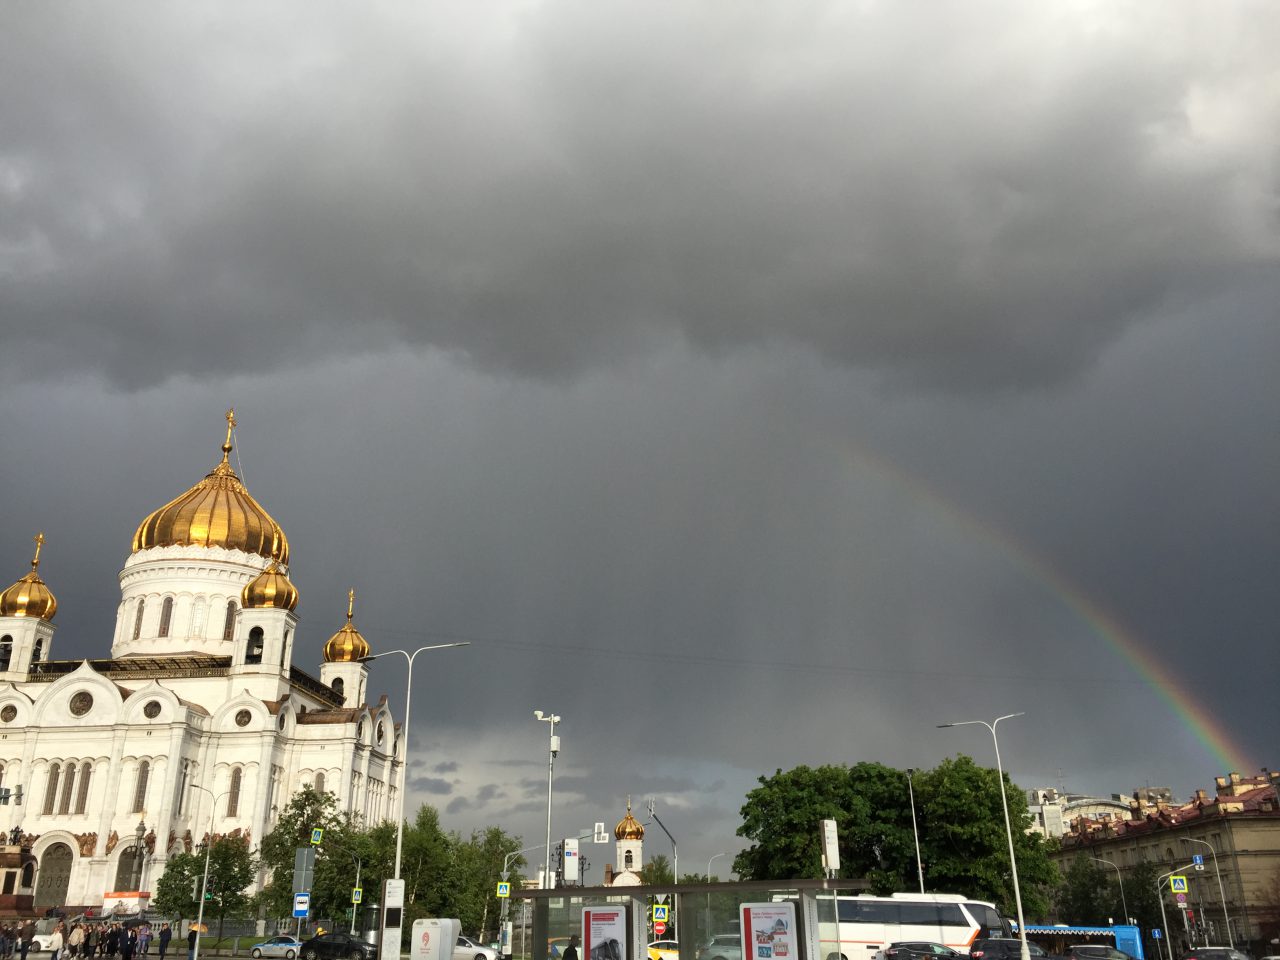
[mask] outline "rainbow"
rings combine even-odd
[[[1148,686],[1187,730],[1213,758],[1221,772],[1255,770],[1256,766],[1248,761],[1247,752],[1236,743],[1227,727],[1190,693],[1183,682],[1116,618],[1084,594],[1080,587],[1043,557],[980,516],[962,509],[923,481],[880,453],[843,437],[840,444],[849,455],[868,464],[878,473],[886,475],[936,512],[974,536],[1012,558],[1030,578],[1050,590],[1069,611],[1084,623],[1129,665],[1143,683]]]

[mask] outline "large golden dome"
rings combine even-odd
[[[41,548],[45,540],[43,533],[38,533],[34,539],[37,546],[31,565],[31,571],[0,594],[0,616],[28,616],[51,621],[56,614],[57,606],[56,598],[38,575],[39,556]]]
[[[354,589],[347,594],[349,599],[346,624],[324,644],[323,655],[325,662],[354,662],[368,656],[371,651],[370,646],[353,624]]]
[[[628,799],[626,816],[615,826],[615,840],[642,840],[644,836],[644,827],[632,816],[630,796]]]
[[[149,515],[139,526],[133,539],[132,550],[136,552],[157,546],[190,545],[235,549],[277,560],[287,565],[289,558],[288,542],[281,528],[249,493],[229,463],[232,429],[235,425],[234,410],[227,412],[227,436],[222,448],[222,460],[206,477],[182,495]]]
[[[281,570],[274,560],[266,569],[244,587],[241,594],[242,606],[247,609],[272,607],[292,611],[296,609],[299,598],[298,590]]]

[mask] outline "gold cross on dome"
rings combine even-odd
[[[36,544],[36,548],[32,563],[32,570],[35,571],[38,566],[41,549],[45,541],[44,533],[39,531],[33,539]]]
[[[227,428],[226,437],[222,449],[224,455],[223,459],[225,463],[232,448],[232,432],[237,423],[234,412],[234,406],[226,412]]]
[[[353,611],[355,592],[353,588],[348,591],[348,607],[347,616],[348,622],[351,622],[353,617]]]

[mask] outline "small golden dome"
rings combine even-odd
[[[630,796],[628,798],[626,816],[616,825],[614,833],[616,840],[642,840],[644,836],[644,827],[632,816]]]
[[[281,528],[249,493],[229,463],[232,429],[236,423],[233,409],[227,412],[227,434],[222,449],[222,460],[206,477],[179,497],[150,514],[138,527],[132,545],[133,552],[166,545],[193,545],[236,549],[277,560],[287,565],[289,558],[288,542]]]
[[[350,590],[348,596],[347,623],[324,644],[323,655],[325,662],[355,662],[369,655],[371,651],[370,645],[354,626],[352,621],[354,600],[354,590]]]
[[[56,614],[57,600],[38,575],[39,555],[45,539],[42,532],[35,536],[36,550],[31,565],[31,571],[0,594],[0,616],[28,616],[51,621]]]
[[[294,611],[298,605],[299,593],[297,589],[280,569],[274,560],[266,569],[244,587],[241,594],[242,606],[247,609],[272,607]]]

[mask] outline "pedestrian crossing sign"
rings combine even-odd
[[[497,884],[496,896],[499,898],[509,898],[511,885],[510,882],[502,881]]]
[[[1175,893],[1188,893],[1188,881],[1186,875],[1175,875],[1170,877],[1170,883],[1171,891]]]
[[[653,920],[656,922],[665,922],[669,919],[668,915],[669,909],[668,905],[662,904],[655,904],[653,907]]]

